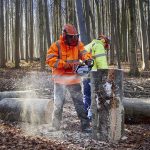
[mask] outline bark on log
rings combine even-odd
[[[124,129],[124,109],[122,103],[122,82],[123,74],[122,70],[112,69],[101,69],[103,70],[98,70],[95,72],[91,72],[91,85],[92,103],[91,110],[92,108],[93,118],[92,122],[93,134],[92,132],[93,138],[94,138],[98,140],[109,141],[118,141],[122,137]]]
[[[128,98],[124,97],[123,100],[123,104],[125,112],[125,123],[129,124],[144,123],[150,123],[150,99],[134,98]]]
[[[53,100],[47,99],[29,98],[28,99],[22,98],[5,98],[0,101],[0,119],[4,120],[13,121],[20,121],[29,122],[35,124],[37,124],[50,123],[51,119],[51,114],[53,110]]]
[[[31,90],[27,90],[29,91],[8,91],[0,92],[0,100],[4,99],[5,98],[24,98],[25,97],[26,98],[31,97],[35,97],[36,96],[36,92]]]

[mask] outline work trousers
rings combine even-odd
[[[89,108],[90,110],[91,102],[91,89],[90,82],[90,78],[84,78],[83,81],[83,96],[84,108],[87,113],[88,113]]]
[[[64,105],[66,92],[68,90],[73,101],[75,108],[76,111],[79,119],[80,119],[81,123],[81,129],[88,128],[89,126],[89,120],[87,116],[87,114],[84,108],[84,104],[82,99],[83,95],[82,96],[81,86],[80,84],[68,85],[64,85],[56,83],[54,85],[54,108],[52,116],[52,126],[58,129],[60,128],[60,123],[62,119],[63,105]]]

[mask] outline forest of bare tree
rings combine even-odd
[[[40,59],[41,69],[45,69],[45,57],[47,50],[51,44],[53,42],[58,39],[62,31],[62,28],[65,23],[69,23],[73,24],[77,27],[80,34],[80,39],[85,45],[100,34],[105,34],[111,38],[111,49],[108,54],[109,64],[122,68],[122,64],[129,64],[129,72],[133,75],[137,75],[141,70],[149,70],[150,50],[150,0],[81,0],[0,0],[0,67],[3,68],[7,67],[7,63],[9,62],[13,63],[15,68],[20,68],[20,60],[24,60],[31,63],[36,59]]]

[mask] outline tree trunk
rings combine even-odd
[[[6,68],[5,61],[5,53],[4,38],[4,13],[3,4],[3,0],[0,0],[0,67],[4,68],[5,66]]]
[[[121,69],[121,56],[122,50],[120,49],[121,45],[121,43],[120,45],[121,41],[120,38],[121,40],[120,35],[120,20],[121,16],[120,18],[119,5],[119,1],[117,0],[116,3],[116,10],[117,8],[116,14],[117,12],[116,17],[116,22],[114,27],[115,29],[115,35],[116,39],[115,37],[116,41],[115,39],[116,49],[116,53],[118,65],[118,69]]]
[[[95,29],[95,22],[94,13],[93,15],[92,10],[90,6],[89,0],[87,1],[86,2],[87,8],[89,8],[88,12],[89,10],[89,15],[91,19],[91,24],[92,26],[91,25],[92,31],[92,39],[95,38],[96,38]],[[87,30],[88,33],[90,30]]]
[[[25,1],[25,58],[27,63],[29,58],[28,45],[28,19],[29,21],[28,16],[28,3],[29,2]]]
[[[111,21],[111,38],[110,53],[110,59],[109,62],[110,60],[109,64],[111,65],[114,65],[116,58],[115,60],[116,55],[115,57],[115,50],[114,52],[115,48],[115,43],[114,45],[115,41],[115,35],[114,31],[115,17],[115,12],[113,12],[114,10],[114,1],[112,0],[110,0],[110,7],[111,19],[110,17]]]
[[[19,50],[19,30],[18,30],[20,26],[19,18],[20,16],[19,17],[20,7],[20,0],[16,0],[15,5],[16,10],[15,23],[15,68],[20,68],[19,63],[20,63]]]
[[[44,0],[45,14],[46,30],[47,43],[47,47],[49,47],[51,45],[51,41],[50,36],[51,35],[49,25],[50,24],[49,21],[48,8],[47,0]]]
[[[82,2],[83,1],[79,0],[74,1],[76,2],[76,11],[78,20],[79,28],[80,32],[81,40],[84,44],[88,44],[88,40],[86,30],[85,24],[85,20],[83,12]]]
[[[127,9],[127,4],[126,0],[123,0],[122,7],[122,13],[121,28],[121,43],[122,55],[121,55],[123,63],[124,61],[128,61],[128,57],[127,44],[127,11],[126,7]]]
[[[19,44],[20,42],[19,47],[20,53],[19,51],[20,55],[20,59],[23,60],[24,60],[24,54],[23,41],[23,33],[24,35],[23,26],[23,5],[21,2],[20,7],[20,24],[19,31],[20,29],[19,35],[20,39],[19,37]]]
[[[14,98],[27,97],[25,98],[31,97],[35,97],[36,95],[35,91],[29,90],[27,91],[10,91],[0,92],[0,101],[5,98]]]
[[[53,101],[48,99],[28,98],[29,99],[21,98],[6,98],[0,101],[0,119],[4,120],[13,121],[22,121],[29,122],[35,124],[37,124],[50,123],[51,119],[51,114],[53,110]]]
[[[30,21],[29,34],[29,45],[30,59],[31,64],[33,61],[33,52],[34,48],[34,44],[33,40],[34,42],[33,35],[33,0],[30,0]]]
[[[10,35],[9,31],[11,30],[9,30],[10,24],[10,16],[9,15],[10,11],[10,7],[9,2],[10,4],[9,0],[7,0],[5,6],[6,4],[5,8],[6,6],[6,16],[5,14],[6,24],[5,22],[6,26],[6,33],[5,48],[5,54],[6,58],[5,62],[8,62],[6,61],[10,60],[10,43],[9,39]]]
[[[44,52],[45,54],[44,47],[44,28],[45,26],[44,21],[44,17],[43,19],[44,13],[43,4],[44,0],[43,2],[40,0],[39,1],[39,29],[40,35],[39,33],[40,38],[39,36],[40,41],[39,45],[40,44],[39,48],[40,48],[39,52],[40,50],[40,58],[41,70],[44,70],[45,68],[45,57],[43,56],[45,56]]]
[[[136,41],[135,43],[136,35],[136,17],[135,4],[135,0],[128,0],[129,14],[129,45],[130,61],[130,75],[136,76],[139,75],[138,64],[137,66],[136,50]]]
[[[148,39],[149,53],[149,61],[150,59],[150,0],[148,0]]]
[[[123,102],[125,113],[125,123],[131,123],[129,124],[140,123],[150,123],[150,99],[134,98],[125,98],[127,97],[123,98]]]
[[[142,50],[142,54],[143,62],[142,60],[143,65],[142,63],[142,69],[145,70],[149,70],[149,68],[148,55],[146,45],[147,41],[146,32],[147,28],[146,30],[146,22],[144,16],[143,1],[139,0],[139,5],[140,11],[139,9],[140,13],[140,17],[141,31],[141,40]]]
[[[101,28],[100,27],[101,23],[100,10],[99,5],[99,1],[97,0],[95,0],[96,9],[97,13],[97,17],[98,29],[98,36],[101,32]]]
[[[86,27],[86,31],[90,31],[90,24],[89,11],[89,1],[84,1],[85,5],[85,17]],[[91,40],[90,32],[87,32],[87,37],[89,43]]]
[[[93,138],[98,139],[96,140],[111,141],[116,141],[120,139],[123,133],[124,129],[124,111],[122,103],[122,71],[120,70],[107,69],[103,69],[95,72],[91,72],[91,84],[92,102],[92,106],[93,118],[92,122],[93,132]]]
[[[105,27],[104,20],[105,16],[104,11],[104,0],[101,0],[101,6],[100,4],[101,14],[100,12],[101,16],[101,23],[102,33],[105,34],[105,29],[104,25]],[[114,12],[115,12],[115,11],[114,10]]]

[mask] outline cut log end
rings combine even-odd
[[[20,98],[5,98],[0,101],[0,119],[10,121],[18,121],[29,122],[34,124],[38,124],[49,123],[51,122],[51,116],[53,109],[53,100],[45,99],[32,98],[28,99]]]

